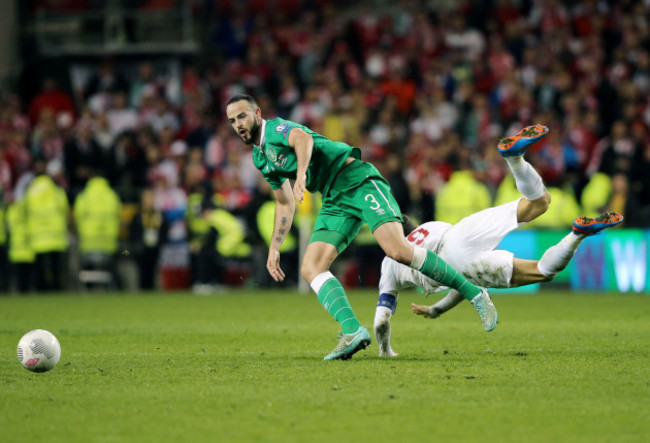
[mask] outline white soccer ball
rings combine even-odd
[[[39,329],[35,329],[25,334],[18,343],[17,352],[18,359],[23,367],[32,372],[45,372],[54,368],[60,359],[61,353],[61,348],[59,342],[55,336],[47,330]]]

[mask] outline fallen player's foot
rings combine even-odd
[[[393,351],[390,342],[390,334],[391,330],[390,325],[390,316],[389,316],[375,323],[374,328],[375,335],[379,349],[379,357],[394,357],[399,355]]]
[[[353,354],[369,346],[371,342],[371,338],[366,328],[361,325],[356,332],[351,334],[341,334],[339,342],[336,348],[323,359],[326,360],[334,360],[338,359],[345,360],[352,358]]]
[[[437,318],[441,315],[439,309],[435,307],[435,305],[428,306],[426,305],[419,305],[412,303],[412,313],[423,316],[426,318]]]
[[[548,127],[537,124],[532,126],[527,126],[514,136],[504,138],[499,141],[498,146],[500,154],[504,157],[523,155],[530,146],[548,134],[549,130]]]
[[[495,307],[491,300],[488,292],[486,289],[482,289],[481,293],[469,302],[472,304],[479,315],[484,329],[488,332],[492,331],[497,326],[497,312]]]
[[[400,354],[395,353],[391,348],[386,349],[388,350],[380,350],[379,355],[380,359],[382,357],[396,357]]]
[[[585,217],[579,217],[573,222],[573,232],[589,235],[595,234],[609,227],[615,226],[619,224],[623,221],[623,216],[615,212],[606,212],[595,218]]]

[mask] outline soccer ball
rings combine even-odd
[[[20,340],[17,347],[17,353],[18,359],[24,368],[33,372],[45,372],[54,368],[60,359],[61,353],[61,347],[56,337],[48,331],[41,329],[35,329],[25,334]]]

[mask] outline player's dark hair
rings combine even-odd
[[[234,103],[244,100],[242,101],[247,101],[251,106],[255,108],[259,107],[256,101],[251,95],[245,94],[238,94],[234,96],[227,102],[227,106],[233,103]]]
[[[402,220],[402,225],[404,232],[404,236],[408,235],[412,232],[417,228],[417,226],[407,215],[403,214],[402,213],[403,222]]]

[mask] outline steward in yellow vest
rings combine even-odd
[[[88,180],[82,192],[77,195],[74,205],[74,218],[78,234],[80,255],[81,269],[107,272],[111,274],[113,283],[119,287],[116,269],[115,256],[118,247],[120,228],[121,201],[118,195],[110,186],[109,182],[103,177],[95,176]]]
[[[251,247],[246,241],[246,231],[242,222],[229,212],[221,208],[205,209],[205,215],[209,225],[209,230],[206,236],[197,265],[194,291],[201,292],[205,288],[215,284],[222,284],[224,280],[224,274],[228,260],[243,262],[251,256]]]
[[[74,217],[79,237],[79,248],[82,253],[98,252],[113,255],[117,251],[119,237],[121,201],[118,195],[110,186],[107,180],[102,177],[94,177],[88,181],[83,191],[77,195],[74,205]]]
[[[30,244],[26,222],[26,217],[24,201],[18,201],[9,205],[6,216],[6,221],[9,232],[8,245],[8,254],[12,269],[13,280],[16,284],[16,287],[19,292],[27,292],[32,288],[35,255]]]
[[[455,224],[463,218],[491,206],[491,197],[487,188],[484,184],[475,179],[471,170],[461,170],[452,173],[449,181],[445,184],[436,197],[435,209],[435,216],[436,220]]]
[[[64,286],[66,252],[68,247],[68,217],[69,207],[67,198],[65,193],[51,178],[44,174],[45,163],[42,159],[34,162],[34,169],[37,175],[29,185],[26,190],[24,198],[27,232],[31,248],[35,254],[36,290],[62,290]]]
[[[7,243],[6,209],[7,206],[4,199],[4,195],[2,187],[0,185],[0,293],[7,293],[9,290],[10,273],[9,272],[9,265],[7,257],[8,248]]]
[[[251,252],[251,247],[246,241],[246,234],[244,226],[236,217],[229,212],[220,208],[211,211],[208,219],[211,230],[215,231],[216,235],[212,240],[218,253],[225,258],[245,258],[250,256]],[[209,237],[208,242],[212,241]]]
[[[581,199],[583,210],[583,215],[590,217],[596,217],[604,211],[608,209],[613,190],[611,177],[604,173],[598,172],[592,176],[582,192]]]

